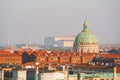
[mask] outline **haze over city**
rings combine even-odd
[[[100,44],[101,43],[120,43],[120,36],[119,38],[120,31],[119,33],[120,27],[120,8],[119,10],[120,4],[119,6],[120,2],[119,0],[113,0],[115,1],[109,0],[0,0],[0,45],[5,45],[7,44],[8,36],[10,40],[10,44],[14,45],[16,44],[27,43],[31,38],[31,43],[34,44],[43,44],[43,41],[45,37],[50,36],[76,36],[83,28],[83,24],[85,20],[86,15],[87,16],[87,20],[89,24],[88,28],[95,34]]]

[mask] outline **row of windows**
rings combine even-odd
[[[63,60],[69,60],[69,58],[63,58]]]
[[[51,58],[51,60],[58,60],[58,58]]]
[[[20,59],[6,59],[6,61],[20,61]]]
[[[51,60],[58,60],[58,58],[51,58]],[[63,58],[63,60],[69,60],[68,56],[67,58]],[[40,58],[37,60],[45,60],[45,58]],[[75,59],[77,59],[76,57]]]
[[[60,62],[66,62],[64,63],[68,62],[71,62],[70,58],[68,57],[62,57],[61,59],[60,57]],[[76,63],[80,61],[81,61],[80,57],[74,57],[76,58],[72,58],[72,62],[74,63]],[[84,58],[84,61],[85,63],[91,61],[91,58]],[[54,61],[58,61],[59,63],[58,58],[49,58]],[[38,60],[41,61],[39,60],[44,61],[47,59],[45,58],[39,58]]]
[[[7,64],[11,64],[18,65],[21,63],[17,62],[7,62]]]
[[[92,50],[88,49],[76,49],[76,52],[93,52],[93,53],[98,51],[95,49],[90,49]]]
[[[73,60],[80,60],[80,58],[73,58]]]
[[[45,58],[40,58],[37,60],[45,60]]]
[[[46,58],[40,58],[37,60],[46,60]],[[58,58],[51,58],[51,60],[58,60]],[[64,60],[69,60],[70,58],[61,58]],[[74,60],[80,60],[80,58],[72,58]],[[86,59],[87,59],[87,58],[86,57]],[[88,57],[88,59],[89,59],[89,58]]]
[[[70,61],[62,61],[62,63],[68,63]]]

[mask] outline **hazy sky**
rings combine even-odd
[[[87,16],[87,20],[89,24],[89,29],[95,34],[99,41],[99,43],[120,43],[120,0],[0,0],[0,45],[6,45],[7,43],[7,38],[9,34],[10,39],[10,43],[13,44],[27,43],[29,40],[30,38],[32,43],[43,44],[43,41],[45,37],[50,36],[76,36],[83,28],[83,24],[85,20],[85,16]]]

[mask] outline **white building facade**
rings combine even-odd
[[[54,72],[50,73],[43,73],[40,75],[41,79],[42,80],[66,80],[65,73],[61,72]]]
[[[26,70],[13,70],[12,74],[13,72],[12,80],[26,80],[27,78]]]
[[[73,47],[73,43],[75,39],[75,37],[73,36],[57,36],[55,37],[46,37],[44,40],[44,46],[49,47],[54,47],[65,48],[69,47],[67,48],[72,48]]]

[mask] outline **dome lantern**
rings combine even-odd
[[[84,30],[87,29],[88,29],[88,24],[86,20],[84,23]]]

